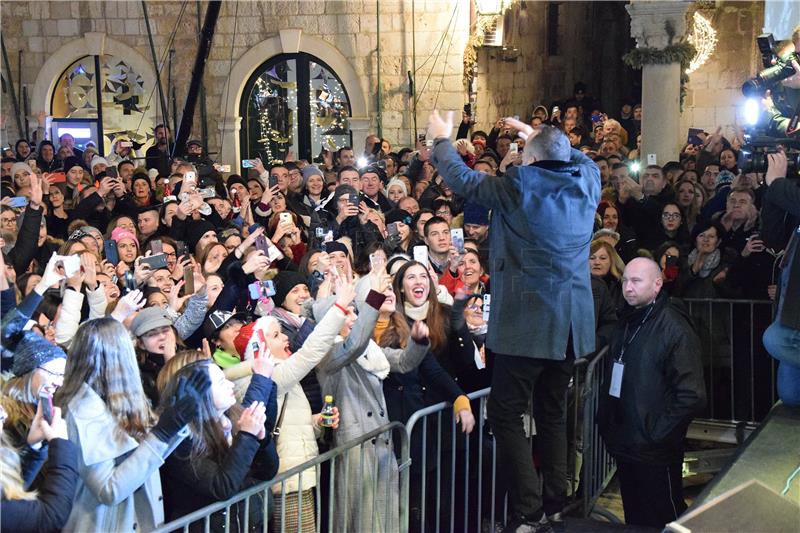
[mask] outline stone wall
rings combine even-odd
[[[681,121],[681,134],[685,133],[691,127],[703,128],[712,133],[718,125],[723,127],[723,133],[730,138],[735,124],[744,124],[741,116],[744,99],[741,92],[742,83],[762,68],[756,44],[756,38],[761,32],[764,19],[764,5],[762,1],[747,2],[719,2],[717,9],[700,11],[703,15],[710,19],[717,32],[718,41],[714,52],[709,61],[690,75]]]
[[[224,1],[204,78],[208,112],[209,148],[214,152],[219,146],[220,103],[231,66],[250,48],[288,28],[296,28],[329,44],[345,57],[361,80],[361,87],[347,87],[347,91],[361,90],[367,102],[367,129],[377,131],[377,75],[380,68],[383,103],[383,135],[394,142],[409,143],[414,135],[414,120],[406,73],[412,69],[411,1],[381,0],[378,16],[375,1]],[[23,50],[22,83],[32,92],[38,74],[48,57],[87,32],[100,32],[131,47],[150,63],[151,57],[141,3],[133,1],[81,2],[29,2],[3,1],[1,7],[3,33],[17,87],[17,50]],[[434,104],[441,108],[459,109],[466,97],[461,78],[463,52],[469,32],[469,3],[462,0],[415,0],[417,86],[418,94],[417,125],[422,130]],[[178,110],[182,108],[198,43],[198,23],[195,2],[190,2],[180,22],[181,2],[149,1],[148,9],[158,55],[164,54],[171,31],[178,26],[172,47],[177,51],[172,72],[176,79]],[[4,141],[16,139],[18,134],[7,92],[2,101]],[[38,110],[49,109],[49,101],[31,101],[31,116]],[[193,136],[200,136],[199,106],[195,117]],[[377,62],[378,22],[380,16],[381,63]],[[433,48],[445,33],[445,46]],[[242,80],[232,80],[232,86],[246,83]],[[201,22],[207,5],[202,2]],[[423,91],[424,80],[431,76]]]

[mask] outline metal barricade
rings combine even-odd
[[[476,427],[471,435],[460,434],[451,411],[453,404],[442,402],[418,411],[409,418],[406,427],[412,451],[412,469],[409,507],[413,510],[410,531],[494,531],[494,527],[506,522],[508,510],[504,476],[497,470],[497,452],[495,440],[485,418],[486,404],[490,392],[488,388],[469,394],[477,421]],[[570,485],[565,511],[579,511],[584,517],[596,512],[613,521],[613,516],[596,506],[596,501],[615,473],[615,464],[606,451],[595,422],[600,387],[608,361],[608,349],[604,349],[590,359],[576,360],[570,386],[567,391],[566,411],[569,455],[567,478]]]
[[[756,423],[762,420],[776,401],[776,377],[777,363],[769,355],[763,346],[762,335],[773,320],[775,309],[774,303],[768,300],[690,299],[683,299],[701,341],[703,367],[708,400],[706,409],[701,418],[720,421]]]
[[[388,452],[392,455],[391,438],[398,439],[399,458],[397,469],[399,486],[395,489],[390,481],[386,493],[388,497],[385,507],[379,508],[375,496],[378,484],[378,461],[373,461],[372,471],[368,477],[372,486],[366,487],[363,483],[358,489],[360,496],[357,508],[363,513],[369,513],[369,531],[406,532],[408,527],[409,451],[409,440],[404,426],[398,422],[393,422],[350,441],[289,470],[270,480],[246,489],[229,500],[215,503],[161,526],[154,533],[201,531],[208,532],[250,531],[277,532],[305,531],[300,494],[304,491],[302,483],[312,469],[316,479],[316,490],[315,504],[316,522],[313,529],[318,533],[324,529],[328,531],[343,531],[337,528],[336,523],[348,524],[348,496],[346,490],[342,495],[335,490],[337,476],[347,476],[352,467],[346,456],[357,449],[360,477],[364,479],[365,456],[389,436]],[[287,516],[286,505],[292,497],[287,498],[287,484],[292,478],[298,482],[298,489],[294,498],[297,503],[297,516]],[[250,521],[251,499],[261,506],[263,521],[260,527],[254,528]],[[269,517],[280,502],[280,524],[278,529],[272,528]],[[364,505],[366,489],[372,490],[371,504]],[[297,528],[286,529],[287,519],[296,519]],[[385,512],[385,523],[375,520],[381,512]],[[326,482],[322,478],[323,467],[329,468]],[[359,531],[364,528],[359,527],[351,531]]]

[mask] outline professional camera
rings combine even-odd
[[[768,166],[768,155],[779,152],[779,145],[783,147],[788,162],[786,178],[800,178],[800,140],[790,139],[781,139],[770,137],[752,137],[746,136],[748,143],[740,148],[737,164],[742,173],[765,173]]]
[[[777,60],[775,64],[761,71],[753,78],[746,80],[742,87],[742,92],[745,97],[749,97],[764,96],[767,90],[771,89],[780,82],[794,75],[795,71],[792,65],[792,60],[800,60],[796,52],[792,52]]]

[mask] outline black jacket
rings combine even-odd
[[[591,279],[591,283],[594,303],[596,331],[596,350],[598,351],[609,344],[612,332],[617,321],[616,307],[617,307],[615,300],[603,279],[593,275]]]
[[[77,461],[78,449],[72,442],[62,439],[53,439],[49,444],[49,458],[44,471],[43,482],[38,488],[38,497],[33,500],[8,500],[3,497],[1,507],[2,522],[0,531],[20,533],[43,533],[59,531],[65,524],[70,514],[78,479]]]
[[[660,465],[673,464],[683,460],[683,443],[690,420],[705,406],[706,398],[699,339],[682,309],[671,303],[665,294],[660,294],[654,303],[642,309],[635,309],[628,306],[624,309],[611,341],[609,362],[601,388],[598,412],[598,425],[609,452],[618,460]],[[624,368],[620,398],[611,397],[609,391],[613,363],[619,356],[624,344],[628,344],[623,358]],[[641,323],[641,328],[634,337],[635,332]]]
[[[800,259],[800,187],[794,180],[776,179],[769,187],[765,196],[762,211],[762,237],[767,245],[777,250],[785,246],[786,254],[782,262],[782,276],[787,276],[785,289],[779,284],[781,291],[779,298],[778,318],[783,326],[795,329],[800,329]]]
[[[209,457],[191,458],[192,439],[188,438],[167,458],[161,469],[165,515],[167,522],[216,502],[227,500],[246,488],[274,477],[278,468],[278,457],[270,433],[275,424],[277,412],[276,388],[271,380],[254,374],[241,405],[248,406],[254,401],[263,401],[267,407],[265,424],[267,436],[261,441],[249,433],[239,431],[234,437],[231,445],[221,463]],[[232,507],[237,513],[229,518],[234,531],[241,531],[243,527],[237,527],[237,519],[243,525],[244,504]],[[250,525],[261,523],[263,504],[255,505],[251,500],[250,511]],[[221,529],[223,517],[218,514],[212,517],[212,531]],[[196,526],[203,526],[200,521]]]

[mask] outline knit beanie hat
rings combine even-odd
[[[235,174],[231,174],[228,178],[226,182],[226,190],[230,190],[231,186],[237,183],[243,185],[247,190],[247,185],[244,179],[240,176]]]
[[[139,242],[134,233],[122,227],[118,227],[113,230],[111,235],[111,239],[118,243],[123,239],[129,239],[136,243],[137,248],[140,248]]]
[[[100,164],[106,165],[108,168],[109,164],[108,162],[105,158],[96,155],[92,159],[90,164],[92,173],[94,173],[94,167]]]
[[[205,220],[194,220],[187,223],[186,228],[186,234],[187,238],[186,242],[190,250],[194,252],[197,244],[204,234],[210,231],[216,231],[215,225]]]
[[[305,187],[309,178],[313,175],[317,175],[323,178],[323,184],[325,181],[324,175],[320,169],[314,165],[308,165],[301,170],[303,182],[303,186]]]
[[[400,186],[403,192],[404,196],[408,196],[408,192],[406,184],[401,180],[397,178],[392,178],[388,183],[386,188],[387,192],[391,187],[396,186]]]
[[[716,179],[716,190],[724,186],[730,186],[734,180],[735,176],[731,171],[727,170],[721,170]]]
[[[14,351],[14,362],[12,368],[12,373],[16,376],[20,376],[28,373],[48,362],[58,358],[66,358],[66,353],[59,347],[51,343],[41,336],[31,331],[26,331],[23,335]]]
[[[392,209],[385,214],[385,221],[386,225],[397,222],[401,222],[405,224],[410,226],[412,224],[413,218],[406,210],[400,209]]]
[[[483,205],[471,202],[466,202],[463,208],[464,220],[464,224],[487,225],[489,224],[489,209],[483,206]]]
[[[293,271],[281,271],[273,279],[275,287],[275,295],[271,298],[276,306],[281,306],[289,292],[297,285],[307,285],[308,283],[307,279],[300,273]]]
[[[85,166],[83,162],[80,158],[74,156],[70,156],[65,158],[63,162],[63,168],[64,172],[70,172],[68,171],[75,167],[79,167],[85,170]]]
[[[172,326],[174,322],[172,318],[166,310],[159,307],[149,307],[139,311],[133,320],[130,325],[130,329],[135,337],[140,337],[149,331],[164,326]]]
[[[325,252],[329,254],[337,251],[345,253],[345,255],[349,257],[349,252],[347,246],[341,242],[337,241],[328,241],[324,246]]]
[[[21,162],[17,162],[12,165],[10,173],[13,178],[18,172],[26,171],[29,175],[33,176],[34,174],[33,170],[27,163]]]

